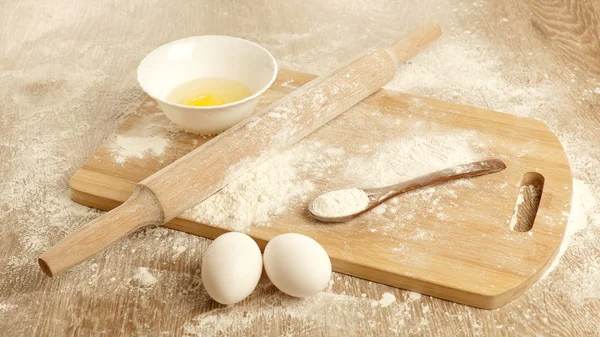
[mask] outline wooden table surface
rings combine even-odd
[[[7,336],[292,336],[480,335],[485,336],[598,336],[600,323],[600,214],[596,200],[600,186],[598,175],[600,131],[600,4],[596,1],[445,1],[326,1],[308,0],[296,3],[280,1],[107,1],[81,2],[24,0],[0,3],[0,190],[0,335]],[[298,301],[281,294],[265,278],[247,300],[230,308],[215,304],[204,294],[199,275],[201,257],[210,240],[163,228],[140,231],[62,276],[47,279],[38,269],[35,257],[72,231],[101,213],[69,201],[67,179],[146,96],[136,85],[135,69],[147,52],[166,42],[191,35],[220,34],[239,36],[259,42],[273,53],[282,67],[320,74],[367,48],[387,44],[421,23],[432,20],[437,21],[446,29],[443,38],[427,52],[402,68],[389,88],[541,119],[559,136],[570,159],[575,179],[575,214],[564,254],[554,270],[514,302],[494,311],[476,309],[335,273],[330,288],[316,297]],[[397,300],[391,304],[381,299],[384,293],[392,293]],[[152,277],[140,278],[146,270]]]

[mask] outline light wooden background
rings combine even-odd
[[[231,335],[235,336],[334,335],[388,336],[393,335],[476,335],[599,336],[600,282],[598,227],[590,226],[576,236],[555,271],[510,305],[494,311],[476,309],[337,274],[327,294],[301,302],[283,296],[264,279],[252,297],[232,308],[221,307],[208,299],[199,282],[200,259],[210,241],[163,228],[140,231],[89,262],[57,278],[47,279],[36,266],[35,257],[68,233],[100,214],[96,211],[70,203],[66,194],[69,178],[145,96],[135,83],[135,70],[140,59],[154,47],[174,39],[198,34],[227,34],[255,40],[273,52],[282,67],[320,74],[368,47],[388,43],[425,21],[439,21],[450,37],[469,31],[502,57],[501,69],[522,87],[533,85],[527,78],[549,77],[562,94],[560,107],[533,110],[531,116],[543,120],[560,133],[572,162],[575,177],[591,184],[592,192],[598,191],[600,94],[593,92],[600,84],[600,4],[596,1],[432,1],[303,1],[295,3],[284,1],[105,1],[81,2],[24,0],[0,2],[0,233],[0,336],[130,336]],[[159,281],[153,286],[142,286],[133,278],[138,267],[146,267]],[[398,301],[384,308],[371,304],[389,291]],[[470,104],[458,95],[454,101]],[[453,43],[451,38],[439,43]]]

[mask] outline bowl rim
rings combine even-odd
[[[154,49],[145,56],[140,62],[137,68],[137,80],[138,84],[147,95],[159,102],[173,106],[195,110],[211,110],[236,106],[252,100],[263,94],[267,90],[268,90],[275,81],[278,74],[278,65],[275,58],[266,48],[255,42],[234,36],[222,35],[197,35],[171,41],[160,46]],[[240,100],[220,105],[210,106],[193,106],[176,103],[159,98],[149,92],[149,90],[140,82],[140,74],[142,66],[152,54],[171,45],[182,41],[200,38],[204,38],[207,37],[211,37],[231,39],[251,44],[265,52],[269,57],[274,67],[272,76],[268,83],[255,93],[247,97]]]

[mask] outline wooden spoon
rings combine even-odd
[[[367,195],[369,202],[365,208],[357,209],[355,213],[339,216],[329,216],[319,215],[317,210],[314,206],[314,202],[318,197],[312,200],[308,207],[309,212],[312,217],[323,222],[345,222],[353,219],[376,207],[382,203],[398,195],[424,187],[431,186],[459,179],[469,178],[494,173],[504,170],[506,166],[501,160],[495,159],[479,161],[448,168],[431,173],[394,185],[383,187],[363,189],[359,189]]]

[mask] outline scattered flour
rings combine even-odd
[[[503,63],[498,54],[475,36],[466,39],[448,34],[444,34],[439,41],[433,44],[417,57],[400,67],[394,79],[384,87],[395,90],[412,93],[448,101],[472,105],[522,116],[529,116],[538,109],[556,108],[556,101],[561,98],[554,96],[558,89],[550,79],[542,76],[534,77],[526,71],[519,73],[517,77],[526,77],[527,86],[506,76],[502,68]]]
[[[573,179],[573,192],[571,210],[566,230],[560,247],[557,255],[550,266],[545,272],[542,277],[543,279],[550,275],[558,265],[570,244],[571,244],[576,234],[584,230],[590,224],[596,227],[600,227],[600,212],[595,194],[591,190],[589,185],[578,179]]]
[[[180,245],[177,245],[173,246],[173,251],[175,251],[175,254],[171,257],[174,259],[175,259],[181,255],[187,248],[184,246]]]
[[[342,156],[346,153],[345,152],[343,148],[337,148],[334,147],[326,149],[327,154],[328,154],[331,156]]]
[[[111,151],[117,163],[123,163],[130,158],[135,158],[142,159],[147,153],[158,157],[162,155],[169,144],[169,140],[159,136],[143,137],[133,137],[121,135],[116,135],[111,147]]]
[[[293,79],[289,79],[291,80],[287,80],[282,83],[281,84],[282,87],[295,89],[297,87],[293,85],[294,81]]]
[[[526,197],[533,203],[539,203],[540,198],[541,194],[541,190],[535,186],[531,185],[525,185],[520,188],[515,205],[512,218],[511,216],[509,227],[511,231],[515,231],[526,232],[530,230],[532,224],[526,221],[519,223],[518,219],[523,219],[527,218],[530,214],[521,214],[520,210],[523,203]],[[530,212],[529,208],[526,211]]]
[[[132,77],[121,82],[123,67],[113,66],[123,61],[109,55],[105,58],[71,57],[76,54],[96,54],[104,48],[113,48],[115,55],[131,55],[138,59],[157,42],[150,39],[127,40],[121,44],[109,39],[81,43],[76,39],[65,41],[56,33],[71,29],[73,20],[81,21],[81,12],[95,15],[88,21],[116,33],[122,25],[108,24],[105,20],[115,8],[100,5],[94,12],[81,5],[69,11],[41,3],[35,17],[58,16],[37,33],[13,10],[5,23],[17,26],[25,35],[8,35],[4,58],[9,66],[0,72],[0,77],[8,83],[0,92],[8,128],[3,129],[0,157],[7,165],[0,165],[0,222],[14,225],[1,227],[0,234],[16,239],[17,249],[9,243],[10,256],[1,257],[15,277],[6,279],[8,287],[16,290],[11,296],[11,304],[0,304],[0,312],[6,312],[3,327],[15,327],[18,319],[37,314],[41,295],[45,303],[63,303],[65,294],[82,293],[94,299],[107,295],[98,291],[102,287],[88,287],[88,268],[73,269],[69,278],[55,281],[56,293],[45,286],[43,293],[23,291],[19,286],[35,266],[35,257],[52,243],[97,216],[99,212],[69,201],[67,190],[68,177],[119,123],[121,111],[130,111],[143,98]],[[525,64],[504,62],[490,42],[477,38],[473,27],[457,27],[463,30],[470,28],[470,40],[461,40],[449,29],[461,23],[449,22],[443,38],[424,53],[403,66],[389,88],[503,111],[523,116],[535,115],[552,126],[560,100],[579,99],[573,91],[566,93],[562,82],[539,71],[533,72]],[[446,310],[445,322],[459,328],[471,326],[473,334],[483,335],[482,327],[503,316],[502,329],[520,328],[524,325],[522,305],[533,306],[542,320],[551,327],[557,314],[578,309],[563,299],[574,299],[577,306],[599,295],[600,265],[597,257],[598,207],[592,206],[598,198],[598,158],[592,143],[585,140],[585,133],[562,123],[554,130],[566,147],[576,178],[573,194],[585,196],[578,209],[576,199],[561,250],[548,273],[558,264],[562,253],[577,263],[563,263],[542,287],[533,288],[513,303],[494,311],[480,310],[434,299],[421,311],[437,314]],[[370,300],[342,294],[326,293],[301,301],[282,296],[265,287],[245,305],[203,312],[184,325],[185,334],[206,336],[232,334],[244,328],[262,327],[265,334],[279,329],[279,321],[302,327],[308,334],[329,328],[330,336],[350,331],[339,327],[349,326],[367,336],[386,328],[384,335],[434,334],[440,326],[438,317],[430,321],[436,330],[421,332],[422,325],[402,301],[389,306],[389,316],[371,310]],[[389,28],[396,21],[367,2],[358,2],[351,8],[378,18],[355,27],[325,20],[310,26],[308,34],[261,34],[260,38],[286,67],[316,73],[333,68],[352,49],[357,51],[382,39],[396,37],[398,32]],[[137,233],[101,254],[100,267],[120,265],[120,247],[137,247],[141,258],[153,261],[172,254],[170,239],[180,237],[188,240],[190,249],[181,254],[204,250],[209,241],[162,228]],[[174,283],[156,298],[138,298],[138,294],[129,294],[115,282],[105,287],[113,298],[115,290],[128,306],[137,301],[160,300],[183,317],[204,306],[201,283],[183,278],[183,274],[165,271],[158,286],[170,275]],[[456,15],[474,17],[470,11],[482,3],[467,2],[455,8]],[[50,94],[33,97],[21,87],[49,85]],[[104,269],[98,280],[123,280],[130,276]],[[98,92],[103,92],[105,102],[119,102],[108,115],[98,105]],[[596,321],[583,314],[572,323],[583,329]],[[56,309],[48,318],[59,325],[71,322]],[[135,329],[146,318],[140,309],[132,311]],[[341,36],[319,48],[317,36]],[[559,297],[559,306],[546,301],[546,293]],[[34,42],[39,53],[25,52]],[[600,90],[597,83],[590,87],[596,97]],[[297,20],[303,24],[311,21],[300,14]],[[356,29],[356,34],[340,34],[348,29]],[[469,180],[454,183],[474,187]],[[320,15],[335,19],[327,9]],[[295,330],[278,331],[290,336]],[[156,154],[146,148],[141,154]],[[20,68],[12,71],[11,62]],[[136,154],[122,158],[140,158]],[[409,298],[421,298],[411,292]],[[177,38],[174,34],[160,39]],[[131,3],[132,12],[139,5]],[[369,144],[361,149],[370,152]],[[291,40],[295,47],[288,51]],[[74,144],[82,146],[74,152]],[[66,59],[74,61],[61,65]]]
[[[286,322],[285,330],[289,327],[296,325],[310,327],[303,331],[303,335],[311,335],[312,327],[327,327],[326,335],[348,335],[348,331],[352,331],[352,335],[361,332],[371,336],[374,330],[386,335],[394,335],[406,328],[409,323],[419,323],[418,318],[413,314],[415,309],[406,301],[396,301],[396,297],[390,293],[384,293],[380,301],[374,301],[364,296],[353,296],[335,292],[330,289],[311,297],[300,299],[287,296],[277,291],[272,294],[272,285],[261,282],[246,305],[240,305],[218,308],[198,315],[184,325],[184,334],[192,336],[219,336],[240,334],[248,335],[257,324],[261,324],[264,331],[273,329],[281,322]],[[382,321],[381,317],[381,310],[388,312],[391,319]],[[341,317],[338,321],[332,322],[330,317]],[[328,313],[320,315],[315,313]]]
[[[0,303],[0,312],[2,312],[7,311],[16,307],[15,305],[8,304],[4,303]]]
[[[132,278],[133,281],[142,286],[149,287],[155,286],[158,281],[149,271],[147,267],[139,267],[136,271],[136,272]]]
[[[344,189],[331,191],[321,195],[316,198],[311,202],[310,207],[312,213],[318,216],[325,217],[341,217],[357,213],[367,208],[369,201],[368,195],[363,190],[355,188],[350,189]]]
[[[396,297],[392,294],[387,292],[382,295],[382,299],[379,302],[380,306],[383,307],[387,307],[393,303],[396,302]]]
[[[460,179],[462,180],[458,180],[452,183],[454,186],[461,187],[471,188],[475,188],[475,187],[474,183],[470,180],[466,179]]]
[[[383,203],[381,204],[373,209],[374,210],[370,211],[376,214],[384,214],[386,212],[387,208],[388,207],[386,203]]]
[[[485,137],[472,132],[466,131],[461,133],[450,134],[430,132],[424,135],[407,135],[375,145],[376,149],[374,155],[350,157],[344,168],[344,174],[347,179],[354,181],[362,187],[378,187],[392,185],[424,174],[454,166],[469,163],[481,159],[485,154]]]
[[[409,298],[412,300],[420,300],[422,297],[423,296],[419,293],[413,292],[409,292]]]

